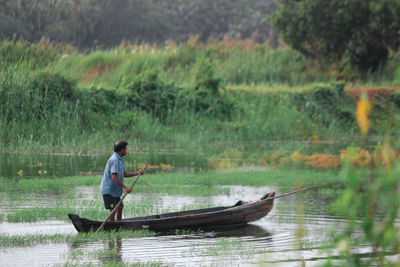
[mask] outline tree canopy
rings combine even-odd
[[[8,38],[21,37],[29,41],[37,41],[44,37],[57,41],[70,43],[78,47],[84,48],[97,46],[108,47],[120,44],[122,40],[133,42],[163,42],[169,39],[179,42],[185,41],[192,36],[198,35],[201,42],[211,38],[216,39],[228,38],[233,39],[243,39],[250,38],[256,41],[263,41],[270,38],[271,32],[266,17],[278,8],[275,0],[217,0],[91,0],[0,0],[0,39]]]
[[[286,43],[307,56],[328,63],[337,62],[343,59],[349,59],[352,65],[362,71],[375,70],[387,59],[389,49],[397,49],[400,42],[400,0],[394,0],[280,0],[281,7],[271,18],[273,27],[277,29]]]

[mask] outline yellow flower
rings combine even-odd
[[[23,174],[23,170],[20,170],[17,172],[18,176],[22,176]]]
[[[369,129],[369,114],[372,108],[372,104],[369,101],[364,95],[357,103],[357,107],[356,114],[357,121],[361,130],[362,134],[367,134],[367,133]]]

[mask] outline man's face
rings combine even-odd
[[[123,155],[124,157],[127,153],[127,145],[126,148],[121,150],[122,157]]]

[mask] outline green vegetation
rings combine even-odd
[[[390,49],[395,50],[399,47],[398,30],[400,26],[400,2],[391,0],[375,1],[349,0],[344,2],[340,0],[332,0],[328,3],[323,0],[308,0],[292,1],[280,0],[281,8],[272,16],[273,25],[280,31],[285,42],[308,57],[320,61],[324,60],[329,63],[333,63],[347,67],[345,63],[349,63],[365,73],[370,70],[375,71],[384,64],[388,57]]]
[[[125,238],[133,238],[154,236],[156,233],[148,230],[126,231],[123,230],[119,231],[110,231],[106,232],[104,231],[97,233],[92,232],[80,234],[55,234],[51,235],[41,234],[19,235],[0,235],[0,248],[14,247],[18,247],[31,246],[39,244],[58,243],[70,243],[71,245],[78,246],[79,244],[91,242],[96,241],[100,241],[108,239]]]
[[[133,200],[128,196],[124,210],[126,217],[133,217],[177,211],[177,207],[173,205],[164,208],[160,198],[165,195],[201,197],[207,196],[230,195],[229,185],[258,186],[275,186],[283,190],[277,194],[293,190],[300,180],[305,185],[320,184],[329,185],[340,184],[342,179],[333,172],[324,172],[309,170],[293,171],[271,170],[269,171],[232,171],[197,174],[176,174],[172,173],[158,174],[146,174],[135,186],[133,194],[142,193],[152,195],[151,199]],[[104,207],[99,191],[100,177],[66,177],[64,178],[40,178],[0,179],[2,199],[5,214],[1,219],[10,222],[32,222],[51,219],[68,221],[67,213],[75,213],[87,218],[103,220],[108,214]],[[209,207],[207,202],[187,202],[182,208],[186,210]],[[30,206],[26,205],[29,200]],[[335,196],[335,192],[330,192]]]
[[[211,246],[210,246],[202,251],[205,255],[210,255],[208,254],[215,255],[232,255],[232,256],[241,251],[243,251],[243,244],[242,240],[238,239],[239,240],[230,240],[222,238],[223,239],[221,239]],[[242,254],[245,255],[245,253]]]
[[[336,172],[325,172],[310,170],[269,170],[267,171],[231,171],[191,174],[179,173],[170,173],[146,174],[135,186],[135,192],[162,193],[169,193],[175,195],[184,195],[189,192],[187,195],[192,195],[190,191],[183,189],[170,190],[169,185],[172,187],[177,185],[199,187],[208,187],[208,190],[212,190],[211,186],[224,185],[240,185],[257,186],[274,185],[279,186],[286,185],[291,186],[299,179],[305,181],[306,184],[310,183],[325,183],[330,180],[338,180]],[[73,192],[80,187],[85,187],[96,188],[100,186],[101,177],[96,176],[78,176],[74,177],[54,178],[42,177],[44,178],[28,178],[12,179],[0,178],[0,192],[12,195],[18,194],[23,195],[27,194],[38,195],[46,194],[50,196],[55,195],[65,195],[70,196],[69,192]],[[208,195],[214,195],[220,193],[220,191],[211,191]]]
[[[324,73],[315,68],[308,68],[309,62],[301,55],[287,48],[271,49],[269,45],[240,42],[219,42],[203,45],[193,41],[183,44],[160,47],[149,47],[145,45],[123,45],[109,51],[96,51],[88,55],[71,52],[69,48],[43,41],[30,45],[20,42],[1,42],[0,47],[0,60],[2,67],[0,73],[0,145],[2,150],[71,151],[84,152],[103,149],[119,138],[127,139],[132,145],[143,144],[157,148],[164,144],[189,150],[203,151],[205,144],[230,141],[234,143],[273,140],[309,140],[315,137],[322,139],[357,136],[359,132],[355,120],[355,99],[361,93],[347,90],[344,83],[328,82],[336,77],[334,73]],[[399,113],[399,94],[384,88],[375,94],[372,115],[386,122],[373,124],[369,135],[381,134],[389,130],[395,133],[400,127],[398,116],[386,116]],[[389,57],[389,62],[383,74],[369,78],[368,83],[388,85],[396,84],[394,77],[400,56],[393,52]]]
[[[386,256],[400,253],[398,218],[399,214],[399,143],[390,144],[386,139],[397,139],[400,128],[400,77],[399,26],[400,2],[392,0],[373,1],[355,0],[281,0],[280,8],[270,19],[290,48],[278,41],[278,36],[271,31],[265,17],[278,9],[276,1],[150,0],[24,1],[10,0],[0,5],[0,151],[21,152],[37,151],[82,153],[87,154],[108,149],[116,139],[126,139],[132,148],[200,154],[208,165],[219,172],[189,174],[168,173],[147,175],[141,179],[125,202],[124,217],[130,217],[208,207],[213,196],[228,196],[236,186],[272,187],[280,194],[311,185],[322,186],[290,197],[295,201],[280,204],[277,213],[284,220],[295,221],[295,250],[308,246],[310,250],[330,248],[341,254],[323,259],[344,260],[347,266],[383,266],[392,264]],[[107,216],[99,192],[100,177],[80,177],[0,179],[1,222],[33,222],[50,219],[67,221],[67,213],[74,213],[93,219],[102,220]],[[68,243],[73,250],[66,265],[79,265],[83,261],[89,265],[126,266],[115,243],[122,238],[148,237],[157,234],[149,231],[123,232],[69,235],[0,235],[0,249],[45,244]],[[343,217],[345,226],[334,230],[335,244],[307,244],[305,224],[309,209],[323,214],[333,199],[337,199],[329,208],[329,213]],[[247,255],[246,242],[234,239],[221,239],[208,246],[193,246],[196,255],[221,257],[226,260]],[[78,247],[84,242],[112,242],[113,248],[86,252]],[[356,142],[345,149],[336,147],[333,155],[327,147],[316,145],[346,139]],[[169,196],[185,199],[182,203],[162,203]],[[33,168],[41,175],[48,172],[38,161]],[[372,253],[356,255],[355,249],[370,247]],[[265,167],[262,171],[244,170],[254,164]],[[133,263],[137,266],[165,265],[157,262]],[[177,235],[197,235],[189,230],[178,230]],[[277,146],[260,145],[269,141],[280,141]],[[366,145],[372,138],[377,141],[373,148]],[[172,165],[164,165],[165,171],[173,169]],[[17,170],[18,175],[23,176],[23,170]]]
[[[344,231],[335,233],[336,247],[341,254],[346,260],[348,266],[395,266],[395,264],[390,262],[385,256],[392,254],[398,254],[400,250],[400,246],[398,237],[399,229],[397,222],[399,214],[399,208],[400,202],[399,191],[400,167],[399,162],[395,159],[392,146],[386,143],[382,150],[382,154],[383,166],[375,168],[352,168],[350,162],[342,171],[345,178],[345,188],[338,199],[331,205],[330,212],[348,219],[348,223]],[[352,248],[362,246],[369,246],[372,250],[373,256],[367,258],[362,261],[353,253]],[[374,165],[378,165],[377,161]]]

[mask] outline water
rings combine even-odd
[[[176,266],[245,266],[250,265],[273,266],[299,266],[304,262],[309,266],[316,266],[327,261],[328,256],[338,256],[338,250],[327,251],[324,246],[332,241],[335,232],[343,230],[347,222],[340,218],[328,216],[325,211],[331,200],[322,193],[317,192],[310,194],[302,193],[278,199],[269,215],[244,227],[232,227],[211,231],[179,233],[171,232],[149,237],[126,238],[122,237],[110,237],[106,240],[74,243],[51,243],[19,248],[0,248],[0,266],[62,266],[66,263],[74,264],[89,263],[96,265],[112,260],[130,264],[137,263],[160,263]],[[24,154],[2,152],[0,156],[0,176],[7,177],[69,176],[82,175],[101,175],[110,154],[81,155],[77,154]],[[153,202],[154,210],[177,211],[201,203],[205,206],[230,206],[238,200],[254,200],[268,192],[275,191],[279,194],[285,193],[289,189],[279,188],[240,186],[225,186],[229,194],[209,197],[201,197],[170,195],[158,195],[147,193],[129,195],[124,205],[132,205],[145,199]],[[181,151],[150,151],[138,153],[129,153],[125,159],[128,170],[136,170],[147,160],[158,171],[191,172],[208,170],[210,155],[215,155],[227,149],[210,149],[210,153],[189,153]],[[332,142],[325,143],[302,142],[287,144],[276,142],[259,144],[256,150],[253,145],[242,144],[238,149],[243,152],[242,159],[245,164],[257,164],[258,158],[268,151],[275,151],[284,145],[287,149],[298,150],[304,153],[330,153],[337,154],[348,145],[348,142]],[[69,221],[41,221],[37,223],[0,223],[0,235],[60,234],[77,235],[76,231]],[[370,247],[358,247],[354,253],[362,256],[368,256],[371,251]],[[94,199],[93,192],[84,188],[77,188],[77,193],[85,191],[84,198]],[[27,206],[40,205],[40,201],[46,203],[46,199],[28,201]],[[299,205],[304,207],[304,213],[297,211]],[[299,236],[299,230],[304,230],[304,236]]]
[[[126,263],[150,262],[178,266],[192,266],[211,265],[226,266],[249,265],[257,264],[271,266],[298,266],[303,259],[310,266],[316,265],[325,261],[329,253],[321,247],[331,239],[331,229],[339,230],[344,227],[346,221],[323,214],[323,208],[328,204],[321,200],[321,205],[310,205],[309,200],[300,195],[293,195],[289,197],[277,199],[274,207],[270,214],[260,220],[243,227],[230,227],[211,231],[197,232],[197,231],[181,234],[173,232],[150,237],[125,238],[121,237],[110,238],[106,240],[86,242],[75,244],[41,244],[26,248],[7,248],[0,251],[0,266],[23,266],[28,264],[32,266],[62,265],[67,262],[74,263],[82,261],[86,262],[98,250],[113,251],[111,255],[104,254],[89,260],[96,265],[110,260]],[[277,188],[242,186],[229,186],[229,194],[221,196],[207,197],[173,196],[164,195],[159,197],[162,201],[156,201],[154,205],[159,205],[170,210],[178,210],[187,205],[201,202],[209,206],[232,205],[239,199],[248,200],[256,199],[267,192],[274,191],[282,193],[282,189]],[[4,222],[0,224],[0,234],[22,235],[27,234],[54,234],[58,233],[69,234],[77,234],[71,223],[59,221],[43,221],[36,223],[10,223]],[[126,205],[134,205],[136,201],[154,197],[151,193],[138,194],[126,201]],[[304,198],[305,214],[297,214],[294,203],[299,204]],[[299,239],[296,234],[299,229],[299,222],[304,220],[305,236]],[[318,198],[311,201],[320,201]]]
[[[294,151],[298,151],[305,154],[322,153],[329,153],[335,155],[339,155],[341,150],[344,149],[351,144],[355,146],[360,145],[365,148],[371,148],[371,151],[379,140],[375,138],[365,139],[353,139],[323,140],[313,142],[305,140],[288,142],[284,141],[268,141],[261,143],[223,143],[209,144],[202,146],[202,151],[190,151],[178,149],[167,148],[154,150],[155,149],[142,149],[138,152],[133,149],[129,149],[125,159],[125,164],[129,170],[136,170],[142,167],[145,162],[149,162],[154,171],[194,172],[201,171],[206,171],[212,169],[214,164],[210,164],[210,158],[217,162],[228,159],[238,166],[245,165],[257,165],[260,158],[266,154],[271,154],[278,151],[289,155]],[[0,177],[20,177],[55,176],[60,177],[82,175],[98,175],[103,173],[105,165],[112,152],[106,153],[81,154],[77,153],[32,153],[0,152]],[[239,153],[239,158],[229,158],[229,151],[234,151],[235,154]]]
[[[35,153],[27,154],[3,152],[0,155],[0,177],[16,177],[20,176],[25,177],[50,176],[64,177],[65,176],[88,175],[98,175],[103,173],[106,162],[112,153],[108,154],[95,154],[91,155],[73,154],[51,154]],[[126,167],[133,170],[138,170],[147,160],[155,170],[166,171],[173,169],[176,171],[182,171],[189,170],[194,171],[207,168],[207,162],[205,158],[200,155],[173,153],[168,154],[161,152],[149,152],[145,153],[130,153],[124,158]]]

